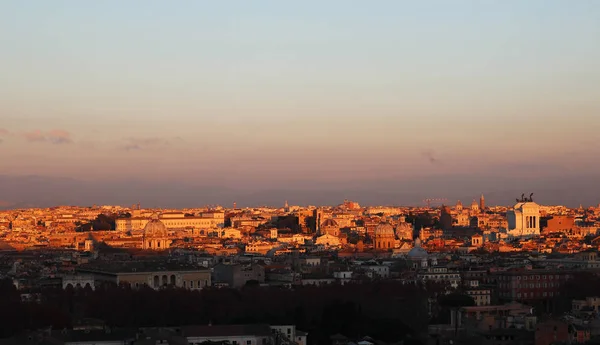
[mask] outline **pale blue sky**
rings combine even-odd
[[[229,186],[270,186],[332,181],[384,180],[427,175],[471,173],[476,178],[498,173],[520,175],[526,170],[550,177],[600,172],[600,163],[587,157],[599,154],[600,102],[600,0],[353,1],[58,1],[7,0],[0,2],[0,174],[61,176],[98,180],[137,178],[157,181],[202,179]],[[532,167],[515,172],[512,165]]]

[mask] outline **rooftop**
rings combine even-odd
[[[113,262],[96,263],[92,264],[82,265],[78,268],[78,271],[87,272],[93,272],[114,274],[135,272],[140,273],[146,272],[169,271],[206,271],[208,270],[197,265],[187,263],[164,261],[111,261]]]

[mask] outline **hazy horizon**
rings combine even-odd
[[[339,1],[290,3],[264,0],[246,3],[179,1],[103,1],[99,2],[25,0],[0,2],[0,74],[0,205],[82,202],[87,204],[139,202],[156,205],[277,204],[340,203],[345,197],[366,204],[415,204],[426,198],[461,199],[465,205],[484,192],[492,204],[508,204],[522,193],[536,193],[541,204],[598,205],[600,166],[597,138],[600,128],[600,1],[585,0],[573,2],[554,0],[378,2]],[[28,176],[41,177],[33,184]]]

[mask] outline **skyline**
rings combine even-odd
[[[427,197],[442,197],[470,202],[465,196],[489,195],[491,203],[513,202],[515,192],[534,192],[549,203],[597,205],[600,146],[594,140],[600,130],[600,49],[595,42],[600,35],[600,3],[592,1],[507,1],[405,2],[383,1],[376,6],[358,2],[340,2],[291,4],[266,1],[247,4],[180,2],[175,6],[157,1],[105,2],[86,4],[75,1],[7,1],[0,4],[0,38],[6,50],[0,57],[0,191],[0,203],[38,202],[47,197],[25,183],[20,196],[13,191],[13,182],[35,175],[50,182],[49,190],[65,189],[58,199],[87,201],[74,186],[104,194],[114,186],[114,202],[131,199],[158,206],[171,203],[179,191],[183,203],[244,203],[235,196],[258,195],[256,203],[293,200],[282,191],[299,192],[302,203],[349,199],[413,204]],[[201,187],[212,187],[214,195],[190,196]]]

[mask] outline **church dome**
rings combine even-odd
[[[421,247],[421,242],[419,238],[417,238],[415,242],[415,246],[408,252],[407,256],[411,259],[426,259],[428,258],[428,254],[426,250]]]
[[[334,220],[330,218],[327,218],[321,225],[321,227],[337,227],[339,226],[337,222]]]
[[[167,229],[163,222],[160,221],[157,216],[154,216],[146,225],[144,228],[144,235],[147,239],[148,238],[167,237],[168,235]]]
[[[381,224],[380,224],[376,227],[374,232],[375,236],[393,236],[395,235],[393,226],[388,223],[383,223]]]
[[[421,247],[414,247],[409,251],[407,255],[409,258],[416,259],[423,259],[428,257],[428,254],[426,250]]]

